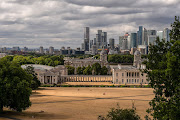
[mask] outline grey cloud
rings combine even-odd
[[[8,0],[0,0],[0,38],[1,46],[17,46],[38,47],[42,45],[46,47],[53,46],[59,48],[62,46],[80,47],[80,45],[83,41],[83,27],[89,26],[91,30],[91,38],[92,40],[95,36],[97,29],[101,29],[108,32],[108,37],[113,37],[118,41],[118,36],[124,34],[124,32],[135,32],[138,30],[138,26],[142,25],[148,29],[154,29],[161,30],[165,27],[169,27],[173,21],[175,15],[179,15],[180,7],[180,1],[178,0],[164,1],[166,0],[135,0],[137,1],[131,0],[78,0]]]

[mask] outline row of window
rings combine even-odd
[[[128,77],[135,77],[133,76],[137,77],[135,76],[139,77],[139,72],[127,72],[126,75]],[[116,73],[116,77],[118,77],[118,73]],[[122,73],[122,76],[124,76],[124,73]],[[144,75],[142,74],[141,74],[142,76]]]
[[[126,83],[139,83],[140,82],[139,79],[128,79],[127,78]],[[124,81],[126,80],[122,79],[122,83],[126,82]],[[142,79],[141,83],[143,83],[145,81]],[[118,83],[118,79],[116,79],[116,83]]]

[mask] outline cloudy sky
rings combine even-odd
[[[26,46],[30,48],[37,48],[41,45],[45,47],[53,46],[58,49],[65,45],[65,47],[69,46],[73,48],[80,47],[83,40],[83,28],[89,25],[90,29],[91,40],[93,39],[98,29],[108,32],[108,38],[114,37],[118,44],[118,36],[122,35],[126,32],[135,32],[138,30],[138,26],[141,25],[147,29],[151,29],[162,30],[166,27],[170,28],[170,24],[174,21],[174,16],[180,16],[180,0],[0,0],[0,47],[7,47],[18,46],[22,47]]]

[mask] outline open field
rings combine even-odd
[[[39,90],[33,91],[33,93],[31,97],[32,105],[30,108],[25,111],[21,113],[13,112],[6,110],[4,114],[0,115],[0,120],[29,120],[33,119],[40,120],[47,120],[52,119],[61,120],[59,119],[66,120],[97,120],[98,115],[106,115],[110,108],[115,107],[116,107],[117,103],[118,103],[120,107],[125,108],[131,108],[132,106],[132,100],[136,101],[135,102],[135,106],[137,110],[137,112],[142,118],[143,119],[146,114],[146,110],[149,106],[148,102],[154,97],[153,93],[151,88],[87,88],[83,87],[79,88],[73,87],[59,87],[49,87],[47,88],[40,88]]]

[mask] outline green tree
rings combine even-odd
[[[37,77],[37,75],[34,70],[34,67],[30,66],[27,66],[25,69],[26,72],[31,75],[33,79],[32,78],[31,85],[32,90],[33,89],[37,89],[41,84]]]
[[[108,62],[111,63],[133,63],[134,56],[132,55],[120,55],[117,54],[113,55],[108,55]]]
[[[79,75],[83,74],[83,71],[81,67],[78,67],[77,70],[77,74]]]
[[[150,52],[148,56],[147,55],[148,60],[146,61],[146,65],[147,69],[145,71],[148,75],[149,82],[150,86],[154,89],[155,96],[150,103],[151,108],[147,110],[149,114],[150,112],[154,119],[163,120],[180,120],[180,75],[179,77],[180,69],[180,24],[179,17],[175,17],[175,22],[171,25],[172,29],[170,33],[170,42],[165,42],[165,40],[160,41],[158,37],[158,40],[157,38],[156,45],[150,45],[149,50],[150,48]]]
[[[89,64],[88,67],[87,67],[83,70],[83,74],[86,75],[92,75],[92,69]]]
[[[101,69],[101,73],[99,74],[103,75],[107,75],[108,69],[106,66],[103,66]]]
[[[68,75],[73,75],[74,73],[75,68],[71,66],[67,65],[66,67],[68,70]]]
[[[26,109],[27,108],[31,105],[29,98],[31,94],[32,89],[30,87],[32,76],[26,73],[20,66],[20,65],[14,62],[10,62],[6,60],[8,59],[0,59],[0,112],[4,111],[3,110],[3,107],[8,107],[14,110],[21,112],[21,111]]]
[[[98,120],[140,120],[140,116],[136,113],[135,108],[129,109],[123,109],[118,106],[117,108],[112,108],[111,111],[109,111],[106,117],[100,116],[99,115]]]
[[[92,65],[92,69],[95,75],[99,75],[101,71],[101,65],[99,63],[95,63]]]

